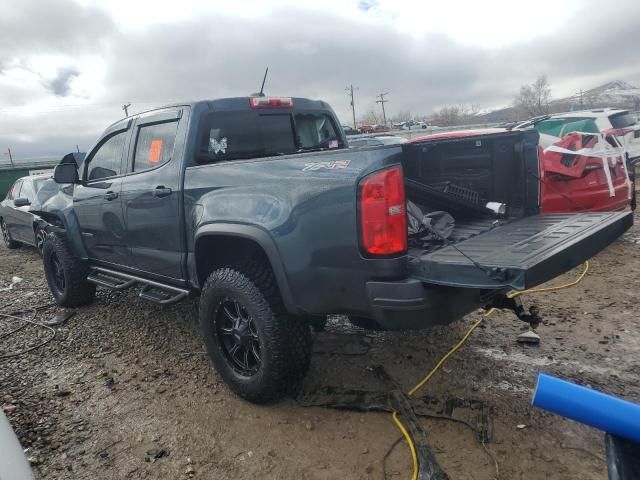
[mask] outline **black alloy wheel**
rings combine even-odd
[[[223,352],[235,370],[242,375],[247,376],[254,375],[261,368],[261,351],[259,335],[252,317],[237,299],[226,297],[218,304],[215,314],[217,318],[214,324]]]

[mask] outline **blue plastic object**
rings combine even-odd
[[[635,404],[546,374],[540,373],[532,402],[534,406],[610,433],[640,443],[640,405]]]

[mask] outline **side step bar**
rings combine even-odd
[[[187,290],[129,274],[100,267],[93,267],[86,280],[100,286],[116,290],[124,290],[138,284],[142,285],[143,287],[139,294],[140,297],[163,305],[167,305],[175,303],[185,298],[189,295],[189,291]]]

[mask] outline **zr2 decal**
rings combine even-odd
[[[348,167],[350,163],[350,160],[337,160],[339,161],[320,162],[306,163],[302,171],[315,171],[325,169],[331,170],[340,169],[344,169]]]

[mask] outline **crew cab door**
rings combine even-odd
[[[182,270],[185,250],[183,243],[184,230],[181,206],[182,164],[188,113],[187,107],[181,107],[152,112],[138,117],[134,126],[127,165],[127,175],[123,178],[122,195],[126,226],[126,240],[132,254],[132,266],[140,271],[166,279],[180,280],[184,278]]]
[[[430,253],[421,254],[410,251],[409,270],[411,276],[427,283],[458,287],[485,289],[527,289],[549,280],[584,262],[614,241],[633,224],[633,213],[629,210],[620,212],[534,215],[511,222],[452,245],[447,246]]]
[[[81,183],[75,186],[73,197],[74,209],[79,223],[84,244],[90,259],[109,264],[120,265],[130,265],[130,253],[125,241],[125,230],[121,196],[122,177],[124,169],[124,154],[129,144],[132,120],[124,120],[112,126],[89,153],[83,164]]]

